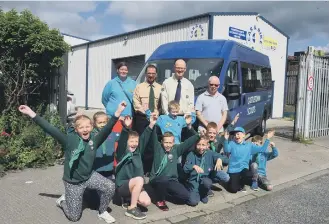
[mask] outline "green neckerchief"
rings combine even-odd
[[[133,155],[133,153],[129,151],[121,160],[118,164],[117,163],[116,169],[118,169],[118,167],[124,163],[126,161],[128,161],[132,159]]]
[[[101,146],[104,156],[106,153],[106,141],[104,141]],[[95,133],[99,133],[100,131],[100,129],[98,128],[94,128]]]
[[[207,151],[206,151],[202,154],[201,165],[200,163],[200,168],[204,170],[204,167],[205,163],[204,165],[205,161],[205,155]],[[198,183],[202,174],[200,173],[198,173],[197,179]]]
[[[215,144],[212,140],[210,143],[210,146],[211,150],[215,152],[216,150]]]
[[[168,155],[166,152],[162,159],[161,163],[156,173],[154,174],[157,176],[159,176],[165,168],[168,162]]]
[[[74,161],[78,159],[81,152],[83,152],[85,149],[84,143],[82,138],[80,136],[78,137],[80,141],[79,142],[78,148],[73,151],[73,156],[72,154],[71,158],[69,162],[69,164],[70,170],[72,168]]]

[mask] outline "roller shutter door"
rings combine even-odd
[[[118,64],[123,61],[124,62],[126,62],[128,66],[128,76],[135,80],[143,68],[143,67],[145,63],[145,55],[138,55],[140,56],[127,57],[125,58],[113,59],[112,74],[115,75],[111,78],[114,78],[117,74],[116,69]]]

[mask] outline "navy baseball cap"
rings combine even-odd
[[[241,127],[235,127],[237,128],[233,128],[235,129],[229,133],[232,135],[238,132],[241,132],[245,134],[245,129]]]

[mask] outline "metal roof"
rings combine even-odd
[[[83,40],[88,41],[90,42],[91,40],[84,38],[83,38],[69,34],[61,32],[61,34],[66,36],[73,37],[74,38]]]
[[[235,16],[233,15],[240,16],[244,16],[242,15],[251,16],[257,16],[257,15],[265,22],[271,26],[283,35],[289,39],[289,36],[282,31],[262,16],[258,15],[260,14],[256,12],[208,12],[206,13],[205,13],[177,20],[160,24],[136,30],[129,32],[124,33],[103,38],[88,42],[89,43],[84,43],[76,45],[73,47],[77,47],[91,44],[101,42],[105,40],[109,40],[137,33],[150,30],[157,28],[187,21],[200,18],[207,17],[212,18],[210,17],[217,16]]]

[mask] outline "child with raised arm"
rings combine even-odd
[[[209,149],[213,151],[222,154],[222,157],[223,165],[226,166],[228,165],[228,160],[229,160],[227,155],[225,155],[222,149],[223,148],[223,144],[225,140],[224,133],[226,132],[217,133],[218,128],[216,123],[214,122],[209,122],[205,133],[206,135],[209,139]],[[234,126],[237,122],[239,118],[239,112],[234,118],[232,122],[228,125],[225,131],[229,132],[233,130],[234,130]]]
[[[195,132],[190,123],[188,130],[194,134],[186,140],[180,144],[175,144],[173,134],[169,132],[164,133],[161,142],[162,143],[158,142],[158,138],[155,131],[153,130],[150,144],[154,150],[154,158],[150,175],[150,183],[155,191],[156,202],[156,206],[164,211],[170,210],[166,204],[165,199],[168,194],[173,197],[185,203],[189,200],[189,191],[185,187],[185,186],[178,181],[178,177],[177,160],[182,154],[191,148],[196,142],[199,138],[199,134]]]
[[[105,177],[113,180],[114,178],[114,150],[112,146],[115,139],[113,139],[113,133],[111,133],[96,151],[96,157],[94,163],[94,169],[99,173]],[[93,119],[94,127],[94,131],[97,133],[101,131],[109,121],[109,118],[105,112],[101,111],[94,113]]]
[[[137,207],[137,203],[145,207],[149,206],[151,204],[151,200],[147,192],[143,189],[144,181],[143,177],[144,173],[143,169],[142,158],[143,154],[152,134],[152,130],[155,124],[156,120],[156,116],[152,114],[149,125],[144,131],[140,137],[138,133],[129,129],[131,125],[132,120],[130,117],[126,116],[123,121],[123,128],[119,139],[117,153],[117,159],[118,163],[116,167],[116,178],[115,182],[117,191],[121,197],[125,199],[130,198],[130,205],[126,209],[125,215],[133,218],[138,220],[145,219],[146,215]]]
[[[181,143],[181,139],[182,129],[195,122],[196,118],[196,116],[194,112],[191,113],[191,115],[182,116],[178,116],[180,108],[179,104],[175,101],[170,101],[169,104],[168,108],[169,114],[167,115],[160,115],[157,120],[156,125],[158,125],[161,130],[162,134],[167,133],[165,132],[170,132],[173,134],[174,138],[175,144],[179,144]],[[149,109],[146,109],[146,114],[149,120],[149,118],[151,113]]]
[[[213,183],[218,183],[221,181],[225,182],[225,183],[229,181],[229,175],[224,171],[222,171],[223,166],[222,161],[222,155],[218,153],[211,150],[208,150],[209,140],[207,136],[201,136],[197,142],[195,150],[190,152],[187,157],[184,167],[184,172],[188,174],[188,178],[186,186],[190,192],[190,198],[187,204],[192,206],[196,206],[199,202],[206,203],[208,202],[208,195],[211,187]]]
[[[249,176],[252,176],[252,182],[257,181],[258,177],[258,173],[257,170],[249,170],[249,163],[251,156],[257,153],[266,151],[270,143],[269,140],[274,135],[274,131],[268,132],[267,137],[263,146],[258,146],[250,142],[245,141],[245,130],[241,127],[237,127],[229,133],[234,136],[233,141],[228,142],[229,135],[227,132],[225,133],[224,150],[225,153],[230,153],[229,163],[228,168],[228,172],[230,176],[229,186],[229,190],[231,193],[235,193],[239,191],[239,190],[246,191],[245,184]]]
[[[263,188],[268,191],[272,191],[273,187],[270,182],[270,181],[267,177],[267,161],[269,161],[277,157],[278,157],[278,150],[275,146],[275,142],[270,142],[270,147],[272,151],[268,152],[269,151],[265,152],[258,153],[252,156],[252,162],[251,166],[258,171],[258,181],[254,183],[254,188],[258,190],[258,184]],[[263,143],[262,142],[263,138],[262,137],[257,135],[253,137],[252,142],[257,145],[262,145]]]
[[[94,189],[99,193],[100,199],[100,203],[98,217],[108,223],[112,223],[116,221],[107,211],[108,205],[115,192],[115,185],[112,181],[93,171],[93,165],[96,154],[96,150],[105,140],[111,131],[121,113],[126,107],[126,102],[121,102],[118,106],[115,114],[103,129],[97,134],[93,131],[93,125],[91,119],[84,115],[77,116],[74,123],[76,131],[65,134],[60,131],[38,115],[27,106],[22,105],[18,108],[20,112],[27,115],[33,119],[33,121],[60,143],[65,151],[64,172],[63,179],[65,190],[65,194],[60,197],[56,202],[57,206],[62,208],[67,218],[71,221],[75,222],[79,220],[82,214],[83,196],[85,189]]]

